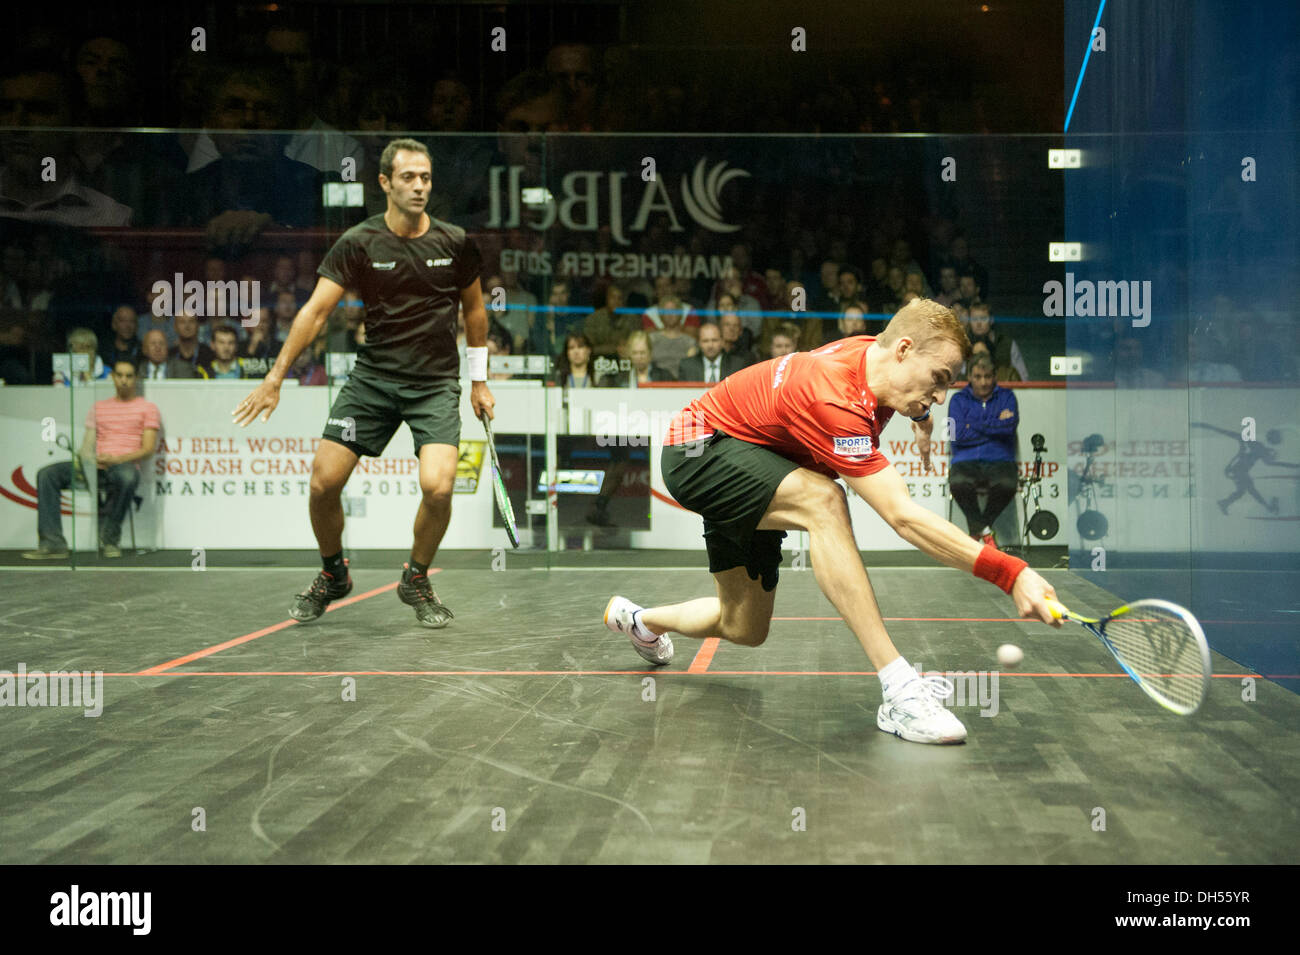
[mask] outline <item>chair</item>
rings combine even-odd
[[[137,554],[141,553],[137,545],[134,518],[136,512],[140,510],[144,498],[139,494],[133,492],[131,505],[127,510],[128,526],[131,544],[131,550]],[[102,511],[107,502],[107,489],[104,481],[97,481],[97,508]]]

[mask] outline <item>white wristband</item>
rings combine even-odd
[[[487,346],[481,347],[467,347],[466,352],[470,378],[471,382],[487,381],[488,357],[488,351]]]

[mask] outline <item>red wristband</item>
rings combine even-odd
[[[991,582],[1009,595],[1020,572],[1028,566],[1025,561],[1008,555],[989,545],[985,545],[975,563],[973,571],[974,575]]]

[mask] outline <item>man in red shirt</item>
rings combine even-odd
[[[79,457],[88,462],[93,455],[100,482],[108,489],[104,506],[99,515],[101,547],[104,557],[121,557],[119,544],[122,524],[141,476],[139,462],[154,455],[161,426],[160,414],[156,405],[135,394],[136,372],[134,364],[125,358],[114,363],[112,376],[116,397],[95,402],[86,415],[84,438]],[[69,555],[61,518],[61,492],[77,481],[73,462],[65,460],[42,468],[37,475],[38,501],[38,549],[22,553],[24,558],[33,560],[62,559]]]
[[[669,631],[696,638],[719,637],[741,645],[759,646],[768,636],[785,530],[809,531],[812,565],[819,585],[853,631],[881,677],[883,700],[877,714],[878,728],[915,742],[948,743],[964,740],[966,728],[936,701],[952,693],[951,683],[938,677],[922,679],[895,647],[887,633],[852,532],[845,492],[833,479],[841,476],[900,536],[940,562],[990,580],[1012,596],[1021,615],[1056,625],[1047,605],[1055,590],[1025,563],[972,540],[965,532],[913,502],[901,477],[880,452],[880,433],[896,411],[911,417],[924,462],[929,466],[932,405],[940,404],[972,347],[951,309],[921,298],[900,309],[880,336],[846,338],[816,350],[768,360],[731,375],[680,413],[668,428],[661,464],[666,486],[680,504],[703,515],[706,546],[718,596],[645,609],[618,595],[608,603],[604,620],[611,629],[627,634],[644,659],[663,665],[673,657]]]

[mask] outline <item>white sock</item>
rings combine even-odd
[[[888,698],[899,689],[912,680],[918,678],[919,673],[901,656],[882,669],[879,673],[883,695]]]
[[[644,641],[649,641],[656,640],[658,636],[647,628],[641,620],[641,615],[645,609],[641,609],[634,612],[632,616],[633,624],[633,629],[635,636]]]

